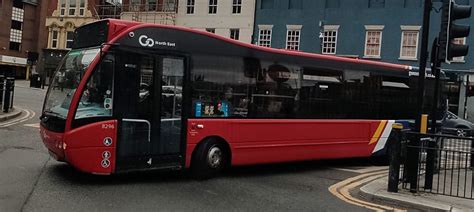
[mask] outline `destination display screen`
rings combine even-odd
[[[100,46],[102,44],[107,42],[108,30],[109,22],[107,21],[99,21],[94,23],[83,26],[76,29],[74,33],[74,39],[72,47],[74,49],[84,48],[96,46]]]

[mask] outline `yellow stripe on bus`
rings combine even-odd
[[[377,142],[379,139],[381,135],[381,134],[383,131],[387,122],[387,120],[382,120],[379,125],[372,138],[369,143],[369,145],[370,145]]]

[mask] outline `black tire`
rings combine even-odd
[[[228,160],[228,154],[227,149],[223,143],[214,138],[208,138],[199,144],[192,157],[191,166],[191,172],[194,178],[201,180],[205,180],[214,177],[218,174],[227,166]]]

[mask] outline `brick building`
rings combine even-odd
[[[45,45],[46,35],[43,29],[48,1],[42,0],[0,0],[0,25],[2,28],[0,31],[0,76],[2,74],[24,79],[28,77],[28,73],[36,71],[36,62],[38,54]]]

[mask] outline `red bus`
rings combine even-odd
[[[77,28],[73,48],[64,58],[52,80],[45,99],[41,120],[41,137],[51,155],[59,161],[65,161],[81,171],[96,174],[108,174],[139,170],[190,168],[197,175],[203,177],[211,176],[227,166],[338,158],[368,157],[385,153],[385,145],[395,120],[413,118],[416,104],[416,81],[410,78],[410,66],[261,47],[236,41],[206,32],[174,26],[166,26],[115,20],[102,20]]]

